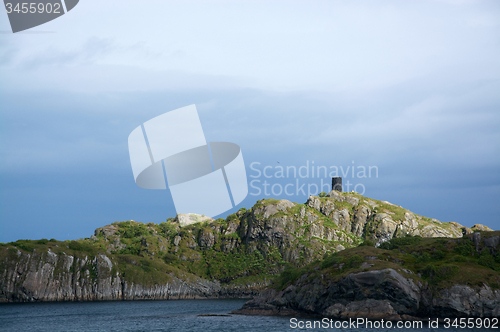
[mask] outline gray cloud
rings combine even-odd
[[[83,65],[94,62],[98,58],[118,51],[118,48],[116,47],[111,39],[92,37],[87,40],[83,45],[75,49],[69,50],[62,50],[52,46],[34,54],[29,55],[19,61],[22,68],[32,70],[40,67],[41,66],[51,66],[55,65],[59,66],[72,65]]]
[[[2,220],[15,220],[24,227],[43,214],[45,220],[59,220],[47,224],[48,233],[64,226],[70,215],[75,238],[83,236],[81,224],[94,217],[90,229],[120,218],[159,222],[174,213],[168,193],[144,192],[134,186],[126,143],[130,131],[152,117],[195,102],[208,141],[231,141],[241,146],[246,163],[257,161],[265,165],[304,165],[307,161],[322,165],[378,165],[381,177],[363,180],[368,196],[394,202],[424,215],[469,225],[480,222],[499,229],[500,168],[500,97],[499,2],[485,1],[358,2],[318,2],[316,7],[304,2],[290,2],[285,11],[283,4],[251,1],[228,7],[201,2],[196,12],[185,2],[163,2],[152,12],[141,3],[121,1],[123,10],[118,16],[113,8],[95,0],[88,0],[85,5],[49,27],[58,33],[1,36],[0,62],[2,122],[0,153],[3,203]],[[23,236],[12,226],[7,232],[10,240]],[[261,197],[251,196],[243,203],[248,207]],[[96,200],[109,202],[105,207],[96,207]],[[290,199],[302,202],[307,198],[299,195]],[[95,211],[80,211],[91,204]],[[89,16],[96,23],[89,27]]]

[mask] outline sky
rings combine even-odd
[[[241,204],[219,216],[223,217],[264,198],[282,198],[303,204],[322,185],[330,182],[330,172],[336,169],[352,189],[372,198],[389,201],[421,215],[445,221],[454,221],[469,227],[479,223],[500,230],[500,5],[498,1],[173,1],[83,0],[71,11],[56,20],[13,35],[6,13],[0,13],[0,242],[39,238],[74,239],[88,237],[99,227],[122,220],[159,223],[177,214],[169,190],[145,190],[135,184],[128,154],[127,137],[137,126],[158,115],[195,103],[207,141],[236,143],[241,147],[249,181],[249,195]],[[280,177],[280,167],[304,171],[301,175]],[[326,177],[311,173],[319,165],[329,170]]]

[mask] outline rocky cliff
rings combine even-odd
[[[9,252],[8,263],[3,265],[0,298],[0,302],[55,301],[79,301],[112,300],[172,299],[201,298],[224,296],[220,283],[214,282],[176,271],[164,271],[161,281],[152,285],[143,285],[126,280],[125,273],[119,273],[116,266],[106,254],[99,254],[91,258],[87,256],[81,257],[65,254],[56,254],[50,250],[43,252],[35,251],[31,253],[25,253],[19,250]],[[135,264],[132,259],[129,264]]]
[[[299,204],[284,200],[262,200],[249,210],[243,209],[225,219],[216,220],[189,216],[178,216],[160,224],[145,224],[132,221],[118,222],[100,228],[89,238],[73,241],[39,240],[35,241],[23,240],[0,245],[0,301],[34,301],[191,298],[214,297],[242,297],[254,295],[288,267],[302,267],[325,256],[369,241],[379,245],[408,234],[426,237],[458,237],[486,227],[478,225],[470,229],[453,222],[447,223],[417,215],[391,203],[367,198],[354,193],[340,193],[333,191],[325,197],[310,197],[306,203]]]
[[[304,268],[285,271],[274,284],[235,313],[267,315],[315,315],[343,319],[362,317],[374,319],[410,319],[416,317],[500,317],[500,269],[499,246],[500,232],[488,232],[471,235],[463,239],[453,240],[424,240],[420,238],[407,237],[405,242],[391,240],[386,248],[391,250],[363,247],[350,249]]]

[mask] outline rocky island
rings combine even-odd
[[[468,228],[453,222],[444,222],[418,215],[391,203],[368,198],[355,193],[342,193],[333,191],[320,197],[311,196],[303,205],[285,200],[266,199],[259,201],[249,210],[244,208],[224,219],[213,219],[192,214],[177,216],[159,224],[130,221],[118,222],[97,229],[90,238],[70,241],[58,241],[53,239],[25,240],[0,244],[0,302],[125,300],[244,297],[255,298],[246,304],[239,313],[260,314],[305,314],[344,318],[353,316],[390,317],[433,315],[499,316],[500,299],[500,262],[498,256],[499,234],[481,225]]]
[[[362,246],[326,256],[323,260],[310,264],[303,268],[295,268],[287,270],[274,280],[274,284],[234,313],[266,315],[317,316],[344,319],[363,317],[373,319],[405,320],[432,317],[500,317],[500,262],[498,255],[500,232],[482,232],[469,235],[461,239],[426,238],[408,236],[401,238],[394,238],[377,248],[366,246]]]

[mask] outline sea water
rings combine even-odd
[[[222,300],[191,300],[145,301],[79,302],[0,304],[0,331],[48,331],[52,332],[65,331],[191,331],[199,332],[222,331],[235,331],[239,332],[252,331],[373,331],[473,331],[499,331],[500,329],[468,329],[446,328],[442,325],[438,328],[428,328],[428,322],[424,320],[422,328],[391,328],[383,327],[368,329],[364,328],[358,329],[337,323],[338,329],[333,323],[327,328],[306,328],[322,318],[302,318],[292,320],[288,317],[255,316],[233,315],[230,311],[241,308],[246,300],[236,299],[232,300],[224,299]]]

